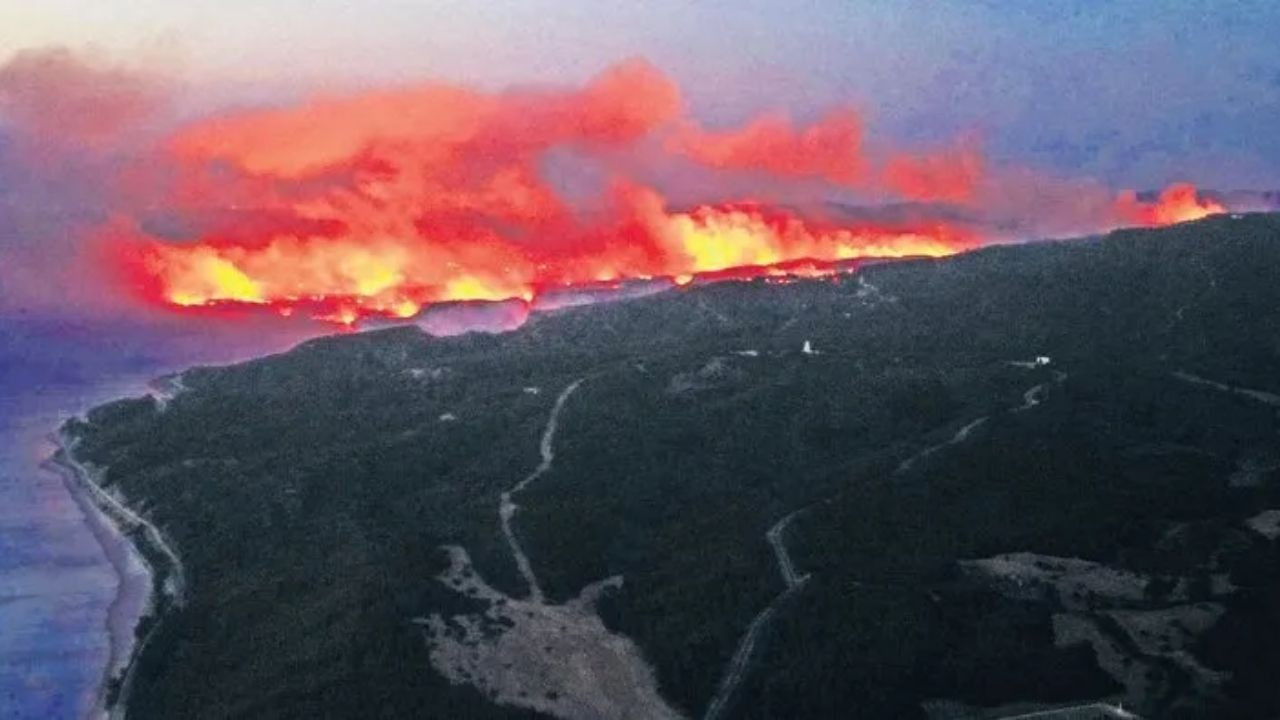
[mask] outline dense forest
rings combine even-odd
[[[1157,717],[1275,717],[1280,709],[1280,547],[1252,522],[1280,499],[1280,346],[1280,215],[1247,215],[1079,240],[995,247],[950,258],[869,265],[849,276],[790,282],[727,282],[540,314],[510,334],[432,338],[412,326],[313,340],[277,357],[183,373],[185,390],[162,407],[149,397],[113,403],[69,423],[81,456],[173,539],[187,568],[188,603],[167,609],[137,662],[128,711],[133,718],[360,717],[506,718],[538,715],[531,705],[491,702],[477,685],[452,682],[435,669],[416,616],[470,612],[476,602],[443,585],[447,544],[466,548],[478,574],[512,599],[528,593],[499,527],[499,496],[536,467],[548,415],[560,390],[582,379],[559,419],[553,467],[521,493],[514,525],[550,603],[565,603],[602,578],[622,576],[597,606],[609,630],[634,641],[654,670],[663,698],[687,716],[702,716],[752,620],[788,587],[765,533],[795,510],[784,539],[805,582],[776,606],[727,711],[733,717],[953,717],[1110,699]],[[1012,554],[1034,580],[1013,587],[978,561]],[[1157,643],[1134,628],[1182,633]]]

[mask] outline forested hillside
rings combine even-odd
[[[607,629],[581,635],[634,641],[672,712],[740,717],[982,717],[1031,708],[1107,699],[1156,717],[1273,717],[1280,712],[1280,553],[1270,511],[1280,504],[1280,215],[1246,215],[1082,240],[991,248],[951,258],[871,265],[850,276],[791,282],[727,282],[537,315],[514,333],[434,339],[413,326],[311,341],[283,354],[227,368],[194,368],[181,376],[185,390],[162,406],[148,397],[102,406],[67,428],[81,441],[76,453],[171,537],[188,570],[189,602],[168,612],[140,657],[128,706],[130,718],[355,717],[493,718],[573,713],[579,690],[521,667],[479,667],[527,629],[493,605],[525,608],[531,592],[498,513],[503,496],[545,461],[546,470],[515,492],[510,527],[546,597],[530,609],[573,607],[585,587],[619,577],[573,618],[602,618]],[[492,594],[439,580],[455,563],[443,546],[461,547]],[[444,647],[485,649],[465,672],[443,665]],[[473,637],[466,618],[487,618]]]

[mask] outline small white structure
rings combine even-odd
[[[1035,366],[1047,366],[1051,364],[1051,358],[1047,356],[1037,356],[1035,359]]]
[[[802,353],[806,355],[814,355],[818,354],[816,350],[814,350],[810,341],[809,340],[805,340],[802,347]]]
[[[527,394],[533,395],[537,395],[541,392],[539,387],[528,386],[523,388],[523,392]]]
[[[457,420],[457,416],[452,413],[443,413],[438,418],[440,422],[453,422]]]
[[[750,349],[746,350],[735,351],[735,355],[746,357],[758,357],[759,353],[758,350]]]

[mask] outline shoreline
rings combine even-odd
[[[85,524],[103,551],[117,578],[115,594],[107,608],[105,623],[109,650],[106,664],[102,671],[88,716],[92,718],[108,718],[110,709],[107,703],[108,690],[112,682],[121,675],[132,656],[136,640],[134,631],[141,618],[152,611],[153,569],[129,539],[125,530],[114,522],[108,513],[99,506],[74,470],[56,454],[45,461],[45,468],[57,473],[72,499],[83,515]],[[141,604],[141,611],[134,614],[129,609]]]
[[[182,604],[184,588],[183,567],[178,557],[157,527],[128,508],[124,501],[95,482],[94,472],[74,456],[75,441],[60,428],[50,437],[58,449],[45,463],[60,474],[73,500],[84,514],[86,523],[118,576],[116,596],[108,607],[106,625],[110,651],[107,665],[101,679],[89,717],[124,720],[137,659],[172,606]],[[140,638],[138,630],[145,622],[150,626]],[[157,558],[165,565],[157,568]]]

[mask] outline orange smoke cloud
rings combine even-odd
[[[865,170],[862,155],[862,125],[858,116],[850,110],[834,111],[810,126],[798,129],[783,115],[766,115],[739,129],[711,132],[690,123],[668,140],[668,149],[712,168],[764,172],[783,178],[815,178],[846,186],[858,186],[863,179]]]
[[[190,174],[181,188],[185,202],[199,206],[205,193],[215,198],[256,196],[268,212],[244,215],[233,232],[217,233],[183,245],[140,238],[116,245],[132,274],[153,298],[172,306],[268,306],[289,314],[297,309],[348,325],[364,315],[408,317],[437,302],[518,300],[529,303],[548,290],[638,278],[686,278],[744,267],[771,268],[801,261],[831,264],[869,256],[941,255],[973,246],[970,234],[942,224],[895,228],[817,223],[748,203],[670,212],[659,192],[618,179],[611,212],[588,223],[577,217],[538,170],[545,152],[564,146],[591,155],[630,145],[671,124],[681,110],[679,90],[651,65],[634,60],[607,70],[580,90],[488,94],[442,84],[312,100],[296,107],[234,114],[199,123],[177,133],[165,147]],[[853,115],[838,113],[800,132],[773,118],[760,121],[733,135],[687,135],[684,148],[725,167],[751,167],[785,177],[817,176],[855,181],[860,129]],[[232,167],[236,174],[230,191],[202,171],[210,162]]]
[[[1141,202],[1134,191],[1127,191],[1121,194],[1115,205],[1116,214],[1126,223],[1150,226],[1161,226],[1196,220],[1212,215],[1225,212],[1226,208],[1218,202],[1200,198],[1195,186],[1188,183],[1177,183],[1166,187],[1154,202]]]
[[[666,150],[713,169],[762,172],[782,179],[816,179],[851,188],[883,189],[912,200],[964,203],[971,201],[984,169],[984,158],[976,142],[966,141],[953,148],[923,153],[891,151],[881,170],[872,174],[862,146],[863,124],[855,111],[843,109],[832,112],[813,124],[798,128],[783,115],[765,115],[739,128],[714,133],[689,122],[667,138]]]
[[[890,156],[884,171],[884,184],[903,197],[915,200],[960,203],[968,203],[973,200],[974,192],[981,178],[984,164],[982,155],[975,144],[968,142],[955,148],[926,153],[895,153]]]
[[[177,154],[189,160],[225,160],[250,173],[296,179],[350,164],[353,160],[454,165],[459,159],[480,160],[484,154],[503,156],[565,144],[603,145],[630,142],[675,117],[681,107],[678,88],[652,66],[637,59],[608,69],[579,92],[486,94],[443,84],[366,93],[350,97],[320,98],[294,108],[237,114],[196,125],[178,134],[171,145]]]
[[[148,237],[135,220],[115,223],[107,245],[145,297],[175,308],[262,307],[286,314],[300,312],[349,326],[367,316],[413,318],[432,305],[452,301],[503,301],[502,322],[517,322],[544,297],[635,279],[666,279],[679,284],[698,278],[828,274],[862,258],[946,255],[976,247],[985,239],[975,229],[936,219],[905,223],[821,220],[746,200],[674,211],[659,191],[613,173],[602,211],[581,214],[542,173],[547,153],[565,147],[606,167],[620,149],[658,147],[712,168],[761,172],[783,180],[816,179],[847,186],[866,184],[859,119],[849,111],[835,112],[809,127],[797,128],[779,116],[765,116],[737,130],[710,133],[680,119],[681,94],[671,81],[646,62],[632,61],[610,68],[580,89],[491,93],[438,84],[315,99],[292,107],[230,114],[185,127],[164,144],[164,154],[177,167],[173,205],[197,219],[199,207],[246,206],[186,244]],[[969,203],[984,167],[976,145],[963,144],[953,151],[892,155],[879,179],[906,197]],[[1153,206],[1125,199],[1113,211],[1136,222],[1162,222],[1185,213],[1186,191],[1172,188]]]

